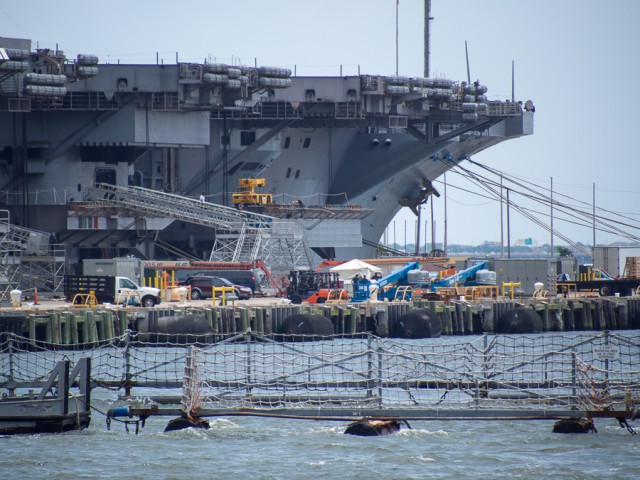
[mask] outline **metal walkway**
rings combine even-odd
[[[293,221],[281,219],[176,195],[138,187],[122,187],[104,184],[97,184],[87,190],[87,201],[70,204],[70,214],[81,214],[88,211],[95,215],[105,214],[115,208],[119,213],[136,218],[145,217],[166,217],[215,229],[215,240],[209,261],[222,262],[251,262],[262,259],[270,270],[284,272],[293,269],[304,269],[312,267],[312,255],[307,243],[302,226]]]

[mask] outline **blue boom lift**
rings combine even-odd
[[[388,275],[379,279],[368,280],[370,279],[352,280],[354,294],[351,299],[352,302],[360,302],[368,300],[371,295],[371,291],[372,287],[377,287],[378,297],[379,300],[387,299],[394,300],[399,289],[406,290],[407,295],[404,299],[410,299],[410,288],[407,276],[408,272],[415,270],[420,268],[419,262],[408,262],[405,266],[392,272]]]
[[[482,261],[464,270],[462,270],[450,276],[434,282],[431,285],[431,289],[434,293],[437,288],[448,287],[452,287],[462,283],[469,285],[475,285],[475,283],[468,281],[475,276],[477,272],[486,268],[486,261]]]

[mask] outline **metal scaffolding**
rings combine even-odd
[[[286,220],[189,198],[179,195],[137,187],[122,187],[104,184],[98,184],[88,189],[88,201],[76,202],[70,208],[70,213],[79,214],[89,211],[95,214],[101,210],[117,208],[119,213],[136,218],[145,217],[157,217],[170,218],[196,224],[214,229],[215,235],[214,245],[210,256],[210,261],[221,262],[249,262],[261,260],[273,271],[286,271],[294,269],[306,269],[312,267],[312,256],[302,226],[291,220]]]
[[[6,210],[0,210],[0,300],[8,300],[10,290],[19,289],[23,292],[55,293],[60,292],[63,280],[66,261],[64,244],[51,244],[51,235],[47,233],[12,225],[10,221],[10,213]]]

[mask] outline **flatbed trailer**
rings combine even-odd
[[[638,293],[640,286],[640,279],[596,279],[592,280],[568,281],[561,282],[557,282],[557,293],[562,294],[574,292],[580,292],[593,291],[597,292],[602,296],[611,296],[617,294],[621,296],[630,296]]]

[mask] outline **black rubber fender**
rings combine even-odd
[[[427,338],[439,338],[442,332],[442,323],[440,318],[433,311],[426,309],[415,309],[401,316],[397,321],[394,327],[394,338],[414,339]]]
[[[153,333],[173,334],[189,334],[193,335],[212,334],[213,332],[210,324],[203,314],[191,314],[190,315],[172,316],[167,316],[158,318]]]
[[[280,328],[279,333],[286,335],[305,335],[328,336],[335,334],[332,322],[327,318],[321,315],[301,314],[295,314],[286,318],[283,322]]]
[[[206,343],[211,339],[214,333],[208,320],[202,314],[189,314],[191,315],[170,316],[160,317],[153,323],[149,331],[140,329],[139,340],[145,342],[158,342],[162,343],[166,342],[180,344],[188,344],[196,342]]]
[[[537,312],[530,308],[521,307],[507,311],[503,315],[497,322],[495,327],[496,333],[510,334],[515,333],[543,333],[543,323],[541,317]]]

